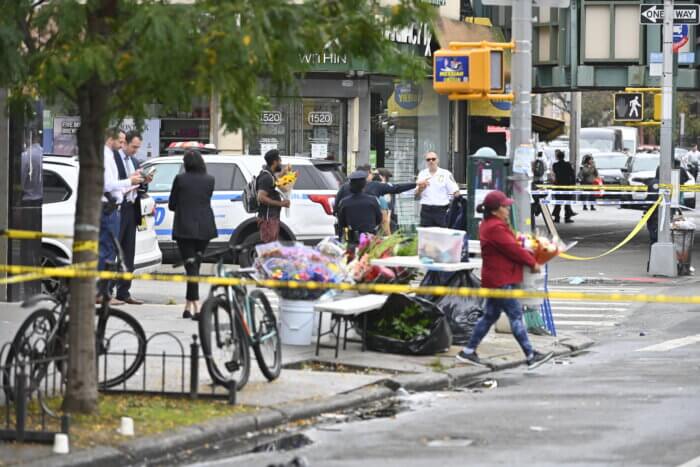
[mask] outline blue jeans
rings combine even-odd
[[[101,215],[99,239],[98,270],[105,270],[106,263],[109,261],[115,261],[117,254],[114,238],[118,238],[120,227],[120,215],[119,211],[115,210],[111,213],[106,215],[103,210]],[[110,281],[101,279],[98,283],[98,295],[110,295]]]
[[[486,300],[484,316],[478,321],[466,348],[475,350],[488,332],[493,324],[497,321],[502,311],[504,311],[509,319],[512,332],[527,358],[532,355],[533,349],[528,337],[527,330],[523,321],[522,308],[521,304],[515,299],[498,299],[490,298]],[[506,285],[501,288],[507,290],[517,288],[512,285]]]

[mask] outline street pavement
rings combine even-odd
[[[700,333],[696,308],[621,302],[573,302],[553,299],[552,307],[559,334],[558,338],[533,336],[536,348],[568,352],[564,344],[571,333],[582,334],[598,342],[590,353],[544,366],[532,373],[522,367],[495,374],[499,386],[494,390],[430,393],[429,403],[404,402],[410,410],[394,418],[332,427],[348,439],[347,443],[321,427],[311,433],[315,443],[302,452],[315,461],[310,465],[378,465],[424,465],[430,458],[448,465],[516,463],[606,465],[626,459],[633,446],[624,435],[631,420],[642,421],[650,409],[648,425],[660,428],[659,438],[670,444],[684,426],[697,438],[696,424],[678,411],[678,404],[697,414],[697,374],[687,370],[699,368],[697,343],[642,358],[632,351],[642,346]],[[284,347],[285,368],[280,379],[267,384],[253,362],[252,382],[236,397],[241,404],[274,409],[294,401],[317,401],[401,375],[430,374],[454,370],[456,347],[445,354],[429,357],[411,357],[362,351],[352,342],[336,361],[331,350],[323,349],[317,359],[312,347]],[[555,259],[549,266],[550,290],[601,292],[700,294],[700,287],[695,277],[651,278],[645,273],[649,242],[645,230],[627,246],[602,260],[578,262]],[[176,283],[136,282],[132,288],[133,296],[147,301],[147,305],[122,307],[138,318],[148,334],[168,332],[152,341],[146,379],[150,389],[160,388],[162,367],[157,357],[160,352],[178,353],[174,335],[186,349],[197,330],[195,321],[181,319],[185,285]],[[579,242],[571,253],[585,257],[601,253],[621,241],[639,219],[641,213],[609,207],[593,213],[581,213],[574,224],[559,224],[562,239]],[[481,357],[503,369],[523,362],[522,354],[509,334],[490,334],[480,349]],[[0,341],[7,342],[28,312],[15,304],[0,305]],[[188,369],[169,362],[166,379],[170,389],[189,379]],[[457,447],[434,449],[430,441],[448,436],[473,440],[465,449]],[[282,461],[290,457],[284,454],[260,458],[227,458],[231,465],[264,465],[269,460]],[[16,462],[28,453],[0,444],[0,460]],[[346,372],[321,371],[307,364],[314,361],[340,363],[351,370]],[[200,375],[200,392],[213,391],[205,370]],[[692,450],[682,447],[673,461],[692,458]],[[602,446],[592,443],[611,431],[618,434]],[[37,446],[32,455],[48,455],[47,448]],[[663,433],[667,417],[678,421]],[[596,423],[620,416],[620,423]],[[583,451],[601,451],[600,455],[587,457]],[[139,372],[131,384],[140,384],[143,374]],[[170,266],[163,266],[163,272],[174,272]],[[700,258],[697,244],[693,256]],[[205,265],[203,273],[210,273],[210,266]],[[201,286],[202,297],[209,287]],[[653,396],[640,395],[645,389]],[[672,394],[673,403],[664,402]],[[219,462],[203,459],[204,464]]]

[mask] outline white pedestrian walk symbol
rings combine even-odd
[[[640,117],[639,112],[642,106],[641,102],[640,104],[639,96],[635,96],[629,103],[629,117],[639,118]]]

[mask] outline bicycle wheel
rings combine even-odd
[[[38,387],[47,373],[49,364],[48,358],[53,356],[52,350],[54,347],[50,341],[54,329],[56,325],[56,318],[51,309],[38,309],[30,314],[21,325],[14,337],[6,357],[2,372],[2,384],[7,400],[14,400],[15,377],[19,371],[18,365],[23,362],[29,364],[29,389]]]
[[[250,357],[247,339],[240,320],[235,316],[236,311],[231,309],[225,297],[212,295],[203,303],[199,319],[199,333],[202,350],[210,376],[216,384],[227,386],[230,380],[236,380],[236,387],[239,391],[245,386],[249,378],[250,366]]]
[[[266,378],[271,382],[280,376],[281,369],[282,352],[280,339],[278,333],[277,320],[268,299],[261,290],[254,290],[247,297],[251,313],[251,332],[253,336],[253,349],[260,369]]]
[[[113,387],[123,383],[136,373],[143,363],[146,355],[146,335],[140,323],[131,315],[121,310],[108,308],[106,319],[98,318],[97,336],[98,378],[98,387],[101,389]]]

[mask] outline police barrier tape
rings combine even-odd
[[[554,200],[540,199],[537,203],[549,205],[579,205],[583,204],[594,205],[615,205],[613,206],[622,205],[650,205],[652,201],[633,201],[611,200]],[[663,205],[672,205],[668,202]]]
[[[535,184],[537,188],[548,190],[574,190],[595,191],[628,191],[643,192],[648,191],[647,187],[638,185],[563,185]],[[700,192],[700,184],[693,184],[689,185],[680,185],[680,192]],[[657,186],[662,189],[671,190],[673,189],[673,185],[669,184],[658,184]],[[571,194],[570,191],[567,193]]]
[[[664,197],[663,196],[659,196],[655,203],[652,205],[633,229],[622,242],[615,246],[611,249],[599,255],[588,257],[583,257],[572,255],[565,253],[560,253],[559,256],[565,259],[579,261],[595,260],[608,255],[616,251],[626,244],[635,237],[644,226],[661,203]]]
[[[531,192],[532,195],[591,195],[591,194],[600,196],[607,195],[633,195],[640,196],[640,193],[639,191],[618,191],[606,193],[600,192],[597,190],[598,192],[591,193],[591,190],[545,190],[536,190]],[[667,190],[661,190],[662,193],[666,192],[669,193],[671,192]],[[649,194],[642,192],[641,196],[646,196]],[[657,192],[652,192],[651,195],[657,194]]]
[[[444,296],[471,296],[487,298],[545,299],[620,302],[641,302],[677,304],[700,304],[700,295],[686,296],[643,294],[593,293],[554,291],[542,291],[515,289],[497,289],[437,286],[414,286],[398,284],[366,284],[305,282],[297,281],[261,280],[207,276],[189,276],[177,274],[140,274],[90,270],[69,267],[61,268],[48,268],[25,266],[0,265],[0,271],[12,274],[25,274],[29,273],[40,274],[46,277],[77,278],[89,278],[157,281],[182,283],[189,282],[223,286],[233,286],[242,285],[269,288],[287,288],[296,289],[354,291],[383,294],[398,293],[413,293],[421,295]]]

